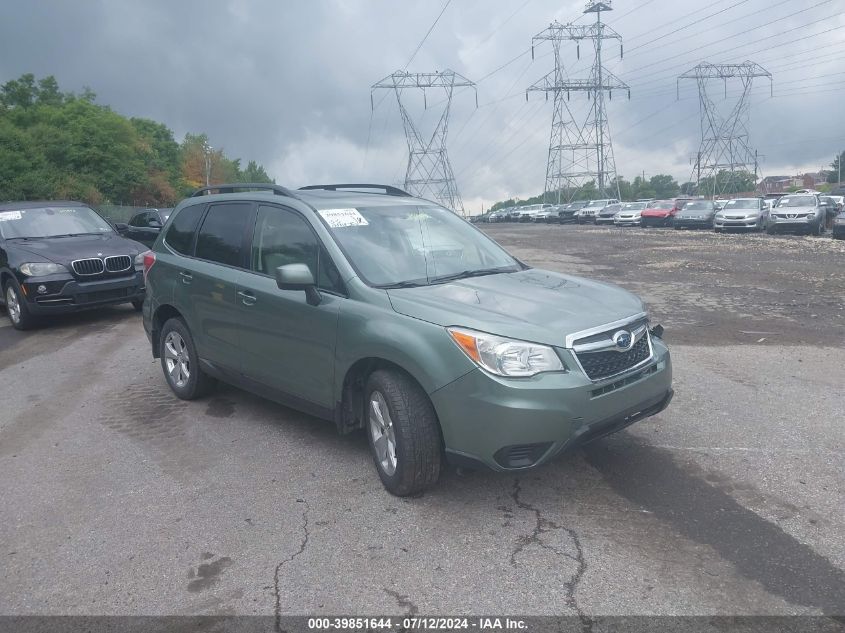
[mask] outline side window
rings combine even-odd
[[[198,234],[196,248],[196,257],[207,260],[231,266],[239,267],[243,266],[243,256],[242,247],[246,228],[251,216],[250,211],[252,205],[248,203],[223,203],[210,206],[209,210]]]
[[[193,255],[192,250],[193,238],[200,218],[205,207],[203,204],[196,204],[182,209],[176,216],[165,236],[165,241],[172,249],[181,254],[188,255]]]
[[[145,213],[139,213],[131,217],[128,223],[130,226],[137,227],[144,227],[148,225],[145,221]]]
[[[277,207],[259,206],[251,250],[251,266],[254,271],[271,276],[275,276],[275,269],[286,264],[303,263],[309,266],[317,282],[318,288],[332,292],[343,293],[343,285],[339,273],[325,250],[306,221],[294,212]]]

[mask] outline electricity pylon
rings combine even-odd
[[[756,179],[758,168],[758,155],[749,145],[750,107],[748,99],[754,78],[764,77],[769,79],[771,88],[772,75],[757,63],[747,61],[741,64],[712,64],[704,61],[677,78],[678,94],[681,79],[695,79],[698,85],[701,122],[701,138],[700,147],[693,170],[693,175],[700,186],[701,179],[712,178],[712,189],[706,193],[712,196],[734,191],[733,182],[744,173],[753,173]],[[724,97],[727,101],[727,79],[739,79],[744,90],[724,118],[708,92],[708,81],[721,80],[724,85]],[[721,180],[717,177],[721,171],[725,173]]]
[[[443,205],[457,213],[465,215],[463,204],[448,157],[446,147],[450,109],[454,89],[458,87],[476,87],[473,82],[449,69],[440,72],[428,73],[411,73],[399,70],[371,86],[371,108],[373,92],[378,89],[390,89],[395,92],[404,128],[409,154],[404,186],[409,193],[423,198],[432,197]],[[422,89],[424,100],[427,109],[426,89],[442,89],[446,95],[443,103],[443,111],[431,137],[427,139],[420,133],[402,99],[402,91],[409,88]]]
[[[622,51],[621,36],[601,21],[601,12],[612,10],[610,0],[603,1],[592,0],[583,13],[596,13],[596,21],[591,25],[560,24],[556,21],[532,39],[532,59],[536,42],[551,41],[554,51],[555,69],[527,89],[526,100],[529,92],[538,91],[553,95],[554,107],[548,154],[544,201],[560,203],[571,200],[585,184],[593,180],[601,197],[620,196],[614,158],[606,111],[605,97],[612,98],[612,90],[625,91],[630,99],[630,88],[605,68],[602,62],[602,45],[604,40],[611,39],[619,41],[621,55]],[[588,79],[573,80],[567,77],[560,56],[561,43],[575,40],[579,59],[581,40],[591,40],[594,50],[594,62]],[[568,103],[572,92],[586,92],[591,103],[586,119],[581,126],[575,118]]]

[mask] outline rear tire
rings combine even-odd
[[[209,393],[216,386],[216,381],[210,376],[203,372],[200,366],[195,346],[188,327],[181,318],[171,318],[163,325],[160,335],[159,351],[163,371],[168,384],[176,396],[184,400],[191,400],[199,398]]]
[[[23,331],[31,329],[37,325],[37,318],[29,312],[28,306],[25,298],[23,297],[20,285],[15,279],[9,279],[6,283],[3,289],[3,295],[5,302],[8,317],[13,327],[18,330]]]
[[[432,405],[425,392],[407,375],[395,370],[377,370],[370,375],[366,385],[364,405],[364,416],[368,439],[375,466],[383,485],[391,494],[402,497],[417,494],[434,485],[439,477],[441,466],[441,445],[438,421]]]

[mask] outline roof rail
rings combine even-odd
[[[270,183],[228,183],[212,185],[200,188],[193,192],[190,197],[197,197],[201,195],[208,195],[214,192],[222,194],[233,193],[237,190],[246,190],[253,189],[271,191],[276,195],[285,196],[295,198],[295,194],[287,188]]]
[[[340,190],[373,189],[380,190],[384,193],[381,195],[388,195],[406,197],[413,197],[409,193],[401,189],[389,185],[375,184],[369,184],[365,183],[361,184],[354,183],[352,184],[337,184],[311,185],[302,187],[298,190],[317,190],[336,191]],[[371,193],[369,192],[360,192],[363,193]]]

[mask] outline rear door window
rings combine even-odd
[[[218,203],[210,206],[197,237],[196,250],[196,257],[202,259],[234,267],[244,267],[244,239],[247,226],[251,218],[252,203]]]

